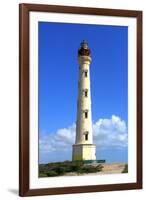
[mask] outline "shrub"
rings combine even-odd
[[[63,175],[64,174],[66,170],[65,167],[61,167],[57,166],[59,167],[54,168],[54,171],[59,175]]]
[[[80,165],[72,165],[71,168],[71,172],[78,171],[80,169]]]
[[[125,164],[125,167],[123,171],[121,172],[124,173],[128,173],[128,164]]]
[[[84,166],[80,168],[77,172],[82,174],[83,173],[95,173],[101,171],[103,167],[102,165],[92,166],[94,165],[84,165]]]
[[[40,172],[39,177],[47,177],[47,174],[41,173]]]
[[[49,177],[57,176],[58,175],[57,172],[53,171],[49,171],[45,174]]]
[[[96,165],[90,164],[86,164],[82,161],[67,161],[63,162],[58,162],[54,163],[42,164],[39,165],[39,169],[40,177],[45,177],[45,175],[50,177],[51,176],[58,176],[66,174],[64,173],[74,172],[79,173],[77,174],[88,173],[92,173],[101,171],[103,166],[100,164]]]

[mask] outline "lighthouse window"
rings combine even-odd
[[[87,71],[84,72],[85,76],[86,78],[88,73],[87,72]]]
[[[87,130],[84,134],[85,135],[85,139],[87,142],[88,138],[88,132]]]
[[[83,95],[86,97],[88,97],[88,89],[84,89],[83,91]]]
[[[88,90],[85,90],[85,97],[89,96],[88,95]]]
[[[85,140],[88,140],[88,134],[85,134]]]
[[[88,111],[85,111],[85,118],[88,118]]]

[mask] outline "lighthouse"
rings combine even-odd
[[[77,111],[76,129],[76,133],[75,144],[73,145],[72,158],[73,161],[86,160],[93,161],[91,160],[96,160],[96,147],[93,143],[92,122],[91,100],[90,81],[90,70],[91,56],[91,52],[86,41],[83,40],[83,42],[81,42],[78,52],[79,73],[78,90]]]

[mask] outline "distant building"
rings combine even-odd
[[[93,143],[92,122],[91,100],[90,81],[90,72],[91,54],[90,50],[86,41],[83,41],[78,51],[79,72],[78,91],[77,111],[76,132],[76,136],[75,143],[73,146],[72,159],[73,161],[80,160],[96,160],[96,147]]]

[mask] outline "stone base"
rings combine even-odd
[[[75,144],[74,146],[73,144],[73,149],[72,160],[75,161],[90,160],[96,160],[96,145],[92,144]]]

